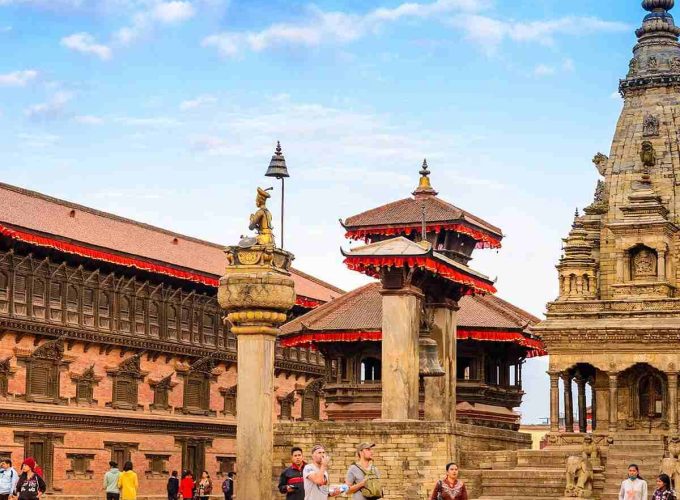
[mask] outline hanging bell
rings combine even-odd
[[[274,154],[271,159],[270,164],[266,173],[265,172],[265,176],[270,177],[274,177],[278,179],[290,177],[286,164],[285,159],[282,153],[280,142],[277,141],[277,146]]]
[[[419,375],[423,377],[435,377],[444,376],[445,372],[440,363],[439,356],[439,351],[437,342],[429,336],[429,331],[420,330],[419,339]]]

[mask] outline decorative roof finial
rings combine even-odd
[[[417,188],[412,194],[417,197],[420,195],[432,195],[436,197],[437,193],[431,185],[429,177],[430,173],[426,159],[424,159],[422,165],[421,169],[419,172],[421,176],[419,182],[419,184]]]
[[[674,0],[643,0],[642,7],[646,10],[650,12],[658,11],[667,11],[671,10],[674,6]]]
[[[265,176],[270,177],[275,177],[279,179],[290,176],[288,172],[285,159],[282,153],[282,149],[279,141],[278,140],[274,155],[272,155],[271,161]]]
[[[575,218],[578,218],[580,215],[578,207],[576,207],[575,212]]]

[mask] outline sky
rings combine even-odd
[[[337,220],[407,196],[416,187],[422,158],[427,158],[440,197],[504,229],[502,250],[477,250],[471,266],[497,280],[498,295],[542,318],[546,303],[557,296],[556,264],[575,209],[591,203],[598,175],[590,160],[598,150],[608,154],[622,101],[617,92],[618,79],[624,77],[643,13],[639,0],[381,0],[371,1],[217,0],[0,0],[0,180],[210,241],[233,245],[247,230],[247,216],[253,211],[255,186],[275,187],[270,205],[278,231],[280,184],[264,175],[277,140],[281,142],[291,176],[286,182],[285,244],[296,256],[295,266],[348,290],[365,282],[365,278],[344,268],[339,249],[350,247]],[[547,358],[528,361],[523,382],[527,393],[521,410],[525,422],[536,422],[548,416]]]

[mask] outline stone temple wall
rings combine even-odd
[[[450,461],[460,461],[461,454],[468,450],[478,450],[483,451],[527,448],[531,447],[531,436],[515,432],[462,424],[453,425],[443,422],[412,421],[407,422],[304,422],[278,423],[275,428],[273,477],[277,480],[280,473],[289,463],[291,446],[301,446],[308,461],[312,445],[322,444],[331,455],[330,480],[333,485],[343,483],[347,469],[356,459],[356,446],[362,442],[376,443],[374,462],[382,474],[385,500],[427,499],[437,480],[444,476],[445,466]],[[474,489],[476,478],[471,478],[470,487]]]

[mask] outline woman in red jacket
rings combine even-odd
[[[190,471],[187,470],[183,472],[181,481],[180,482],[179,492],[183,500],[189,500],[193,499],[194,492],[194,488],[195,484],[192,475]]]

